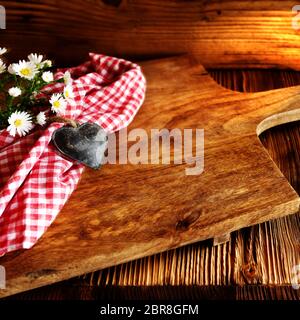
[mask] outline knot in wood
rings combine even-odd
[[[241,271],[247,283],[252,283],[257,282],[257,281],[259,277],[257,265],[255,262],[250,262],[242,266]]]
[[[201,214],[201,210],[195,210],[190,213],[185,217],[182,219],[178,220],[177,224],[176,225],[176,230],[181,231],[183,231],[188,230],[189,226],[195,222],[199,218]]]

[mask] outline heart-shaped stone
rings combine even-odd
[[[66,157],[76,161],[94,169],[99,169],[103,160],[104,154],[107,148],[107,142],[108,138],[106,133],[102,127],[94,123],[85,123],[75,128],[66,126],[55,130],[52,136],[52,140],[54,145],[61,154]]]

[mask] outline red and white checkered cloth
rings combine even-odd
[[[44,130],[36,130],[24,137],[11,137],[6,130],[0,131],[0,256],[8,252],[19,249],[32,247],[54,220],[74,190],[84,169],[82,165],[64,159],[57,153],[50,142],[54,130],[63,125],[59,123],[53,123]],[[124,60],[97,54],[90,54],[90,60],[75,68],[58,70],[55,76],[56,79],[62,78],[65,71],[69,70],[73,80],[74,102],[67,105],[65,117],[73,119],[80,123],[94,122],[100,125],[108,132],[114,132],[127,126],[133,119],[144,99],[145,93],[145,79],[139,66]],[[57,83],[47,87],[49,93],[62,92],[64,83]]]

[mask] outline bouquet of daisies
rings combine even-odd
[[[68,102],[73,97],[71,76],[69,72],[65,73],[63,78],[59,79],[54,79],[54,75],[51,71],[52,64],[52,60],[43,60],[43,55],[34,54],[30,54],[27,61],[21,60],[17,63],[12,63],[7,67],[2,57],[8,50],[5,48],[0,48],[0,129],[6,129],[11,136],[24,136],[37,125],[44,127],[51,117],[55,115],[63,116]],[[47,86],[57,82],[65,82],[64,93],[57,93],[47,96]]]

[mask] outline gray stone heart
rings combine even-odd
[[[107,141],[108,139],[107,134],[102,127],[94,123],[84,123],[76,128],[65,126],[54,131],[52,136],[52,140],[54,145],[61,154],[66,157],[76,161],[94,169],[99,169],[101,165],[105,152],[107,148]]]

